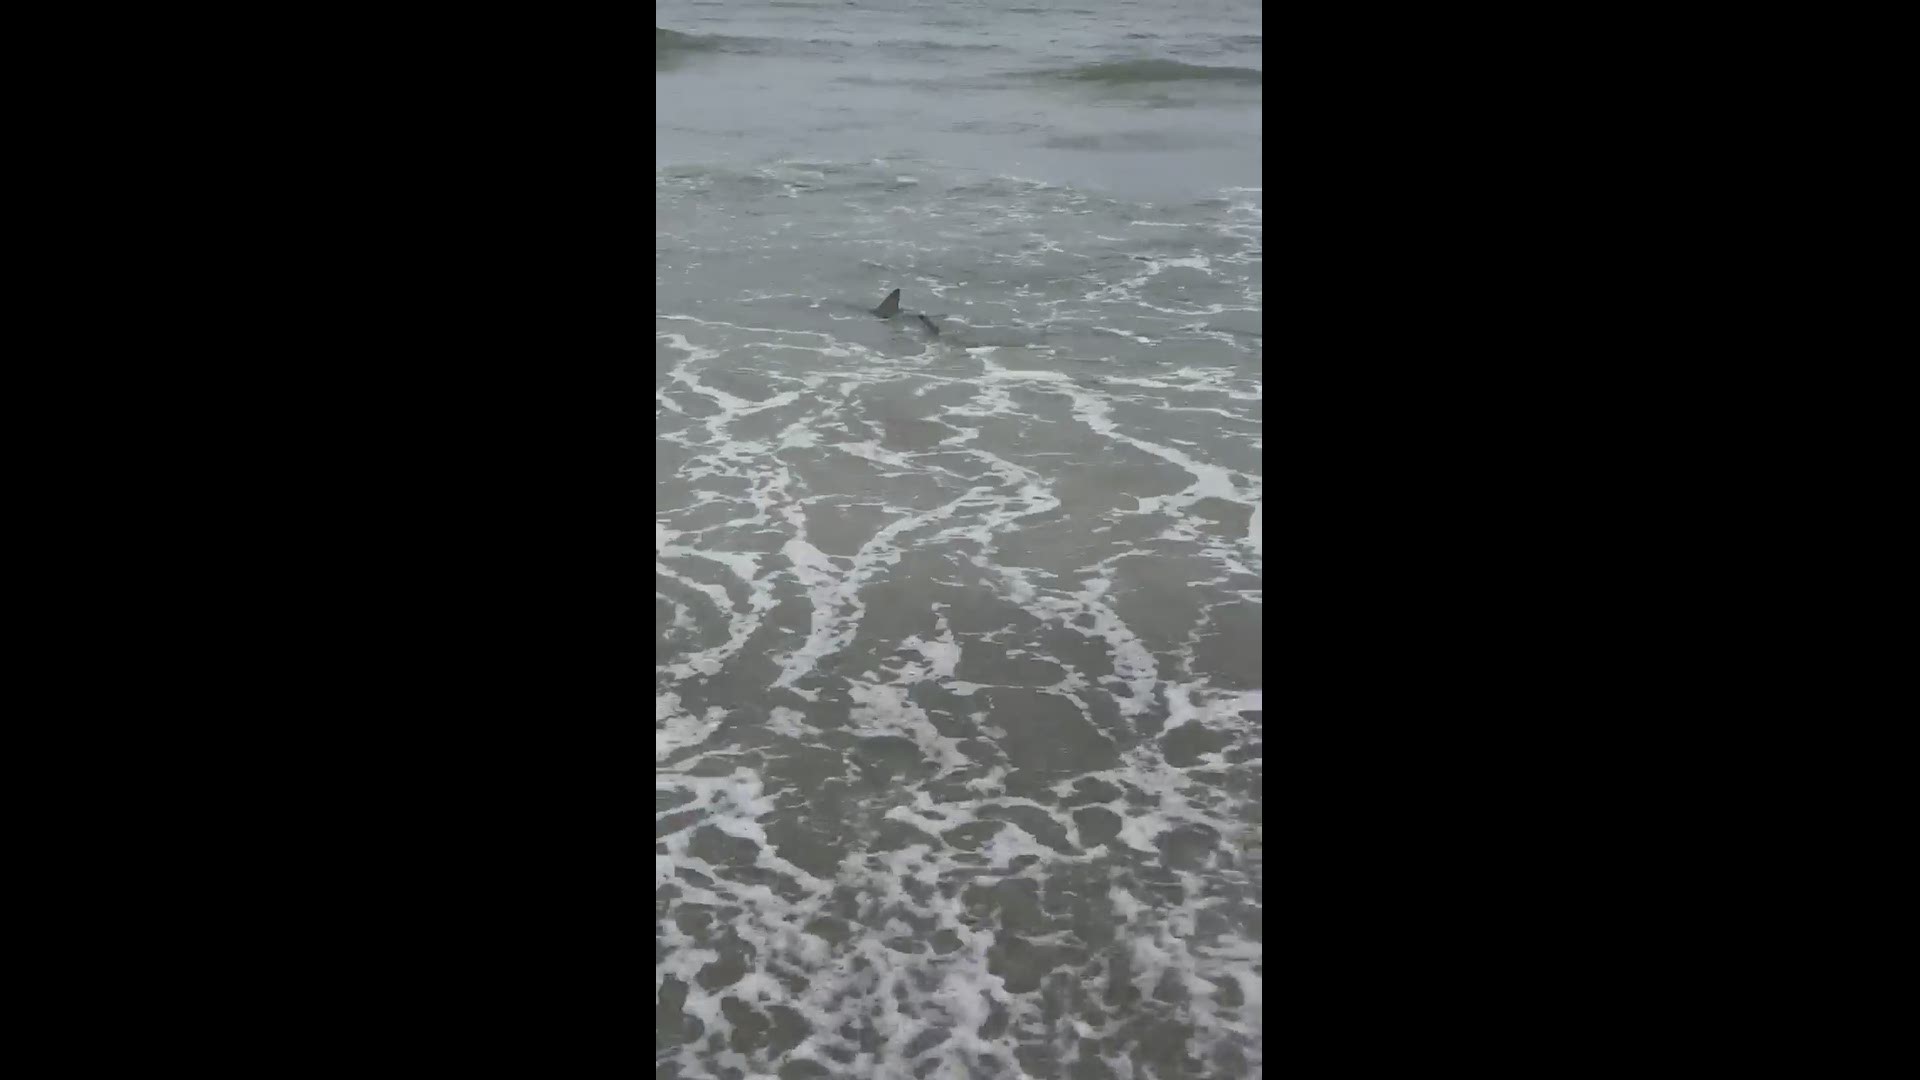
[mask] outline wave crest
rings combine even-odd
[[[1263,77],[1261,70],[1242,67],[1198,65],[1163,59],[1139,59],[1124,61],[1090,64],[1051,73],[1055,77],[1072,81],[1114,84],[1134,84],[1179,81],[1205,81],[1260,85]]]

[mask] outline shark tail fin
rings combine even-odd
[[[874,309],[874,313],[882,317],[890,317],[898,313],[900,309],[900,290],[895,288],[885,299],[878,308]]]

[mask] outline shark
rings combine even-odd
[[[900,305],[900,289],[896,288],[878,306],[870,310],[871,314],[885,320],[892,320],[903,317]],[[932,336],[936,337],[940,336],[940,330],[931,317],[925,314],[914,312],[909,314]]]
[[[900,303],[901,289],[890,291],[878,306],[869,308],[852,301],[829,300],[816,303],[843,310],[858,311],[902,327],[922,330],[926,336],[956,347],[967,348],[982,346],[1005,347],[1034,347],[1045,342],[1046,328],[971,324],[964,318],[951,318],[943,314],[929,314],[903,310]]]

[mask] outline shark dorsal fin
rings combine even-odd
[[[900,309],[900,290],[895,288],[885,299],[878,308],[874,309],[874,314],[884,318],[896,315]]]

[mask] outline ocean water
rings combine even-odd
[[[983,0],[666,0],[656,5],[656,1076],[721,1078],[1256,1077],[1262,1073],[1262,339],[1261,10],[1257,0]],[[899,288],[902,318],[869,313]]]

